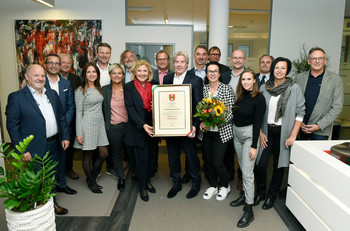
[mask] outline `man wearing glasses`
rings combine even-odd
[[[308,64],[310,65],[310,70],[299,74],[295,77],[295,81],[299,84],[304,94],[305,100],[306,113],[304,117],[304,120],[301,126],[300,138],[304,140],[327,140],[331,134],[332,130],[333,121],[338,117],[342,110],[343,102],[343,86],[341,77],[338,74],[325,70],[325,66],[327,62],[326,53],[322,48],[314,47],[309,52]]]
[[[221,75],[226,72],[229,72],[230,70],[231,69],[227,66],[220,63],[219,64],[219,60],[220,62],[221,52],[219,48],[220,47],[214,46],[209,49],[209,58],[208,56],[209,62],[218,62],[221,74]]]
[[[165,75],[173,73],[170,69],[169,71],[170,58],[169,55],[166,51],[162,50],[158,52],[156,56],[156,61],[158,69],[154,70],[153,73],[153,81],[161,85],[163,84],[163,80]]]

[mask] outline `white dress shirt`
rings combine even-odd
[[[101,69],[98,64],[98,61],[96,64],[99,69],[100,73],[100,83],[101,87],[105,86],[109,84],[110,84],[110,78],[108,70],[109,64],[108,65],[105,69]]]
[[[179,76],[176,75],[176,72],[174,76],[173,84],[182,84],[185,77],[187,73],[187,71],[186,71],[181,75]]]
[[[58,78],[56,82],[54,83],[47,75],[48,81],[49,79],[49,84],[51,88],[52,89],[56,91],[59,96],[59,84],[58,84],[60,80],[60,79],[59,75]]]

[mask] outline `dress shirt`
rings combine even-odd
[[[168,70],[167,70],[163,72],[158,69],[159,84],[162,85],[163,85],[163,82],[164,76],[168,74]]]
[[[202,78],[203,82],[204,80],[204,79],[206,76],[206,67],[203,67],[205,68],[201,71],[198,70],[196,66],[194,67],[195,75],[196,75],[201,78]]]
[[[131,76],[132,76],[131,72],[127,69],[125,69],[125,84],[131,81]]]
[[[34,89],[28,85],[28,87],[32,94],[43,116],[45,120],[46,134],[46,138],[52,137],[58,133],[58,128],[56,118],[51,104],[46,94],[46,90],[44,87],[42,95],[41,95]]]
[[[181,75],[179,76],[176,75],[176,72],[174,76],[173,84],[182,84],[185,77],[187,73],[187,71],[186,71]]]
[[[59,95],[59,84],[58,84],[60,80],[60,79],[59,75],[58,78],[56,82],[54,83],[47,75],[49,82],[49,86],[50,84],[51,89],[55,90],[58,95]]]
[[[98,62],[96,62],[97,67],[99,68],[100,74],[100,83],[101,87],[105,86],[109,84],[110,84],[110,78],[108,70],[109,64],[108,65],[105,69],[101,69],[98,64]]]

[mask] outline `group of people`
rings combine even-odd
[[[97,47],[97,61],[88,63],[84,66],[81,78],[70,73],[72,59],[66,54],[57,55],[51,54],[46,57],[45,68],[35,64],[29,66],[26,73],[27,87],[10,95],[6,109],[7,127],[13,144],[17,144],[21,139],[33,133],[35,138],[25,155],[28,162],[32,153],[42,155],[49,150],[59,162],[57,169],[58,191],[73,194],[77,192],[65,184],[65,175],[75,179],[79,177],[72,169],[72,158],[75,148],[83,150],[83,166],[88,186],[93,193],[102,193],[102,187],[96,183],[103,163],[106,159],[107,173],[118,179],[117,187],[121,192],[125,187],[125,180],[123,160],[127,160],[134,178],[138,182],[141,200],[149,201],[148,192],[157,193],[150,181],[157,171],[159,138],[153,137],[152,116],[152,85],[173,84],[190,84],[192,93],[192,112],[196,113],[196,106],[203,98],[216,97],[228,108],[225,124],[214,127],[209,127],[197,117],[192,117],[192,128],[191,135],[184,137],[165,137],[168,153],[170,173],[173,184],[166,197],[173,199],[182,188],[182,184],[192,180],[192,187],[185,197],[189,199],[197,196],[200,190],[202,168],[210,186],[204,191],[203,198],[207,200],[215,196],[217,200],[224,201],[231,190],[229,182],[234,176],[234,152],[239,164],[238,177],[243,183],[239,197],[229,204],[234,207],[244,206],[244,213],[236,225],[241,228],[249,225],[254,219],[252,207],[264,201],[262,209],[272,208],[281,186],[285,167],[289,164],[290,148],[296,139],[328,139],[331,133],[333,122],[341,112],[343,101],[342,79],[338,75],[325,69],[327,60],[325,51],[318,47],[312,48],[309,53],[310,70],[294,77],[287,77],[292,68],[290,59],[280,57],[275,59],[269,55],[263,55],[259,60],[259,74],[245,67],[246,57],[242,50],[234,50],[231,57],[232,69],[218,62],[221,54],[218,47],[207,48],[201,45],[197,46],[194,51],[195,66],[188,71],[189,58],[186,52],[178,51],[173,55],[174,72],[170,70],[170,56],[165,50],[159,51],[155,57],[158,69],[154,70],[146,60],[138,60],[135,54],[129,50],[123,52],[119,63],[110,64],[111,48],[106,42]],[[272,179],[268,188],[266,172],[271,154],[273,157],[273,172]],[[180,156],[182,148],[186,155],[185,175],[181,178],[181,167]],[[201,168],[197,152],[197,142],[201,143],[203,164]],[[55,213],[66,214],[69,210],[59,207],[55,199]]]

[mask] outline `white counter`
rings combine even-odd
[[[345,142],[337,140],[338,141],[298,141],[292,146],[288,182],[289,186],[287,192],[286,205],[303,226],[307,230],[314,230],[318,231],[325,230],[350,230],[350,166],[347,165],[326,153],[325,150],[330,150],[331,146]]]

